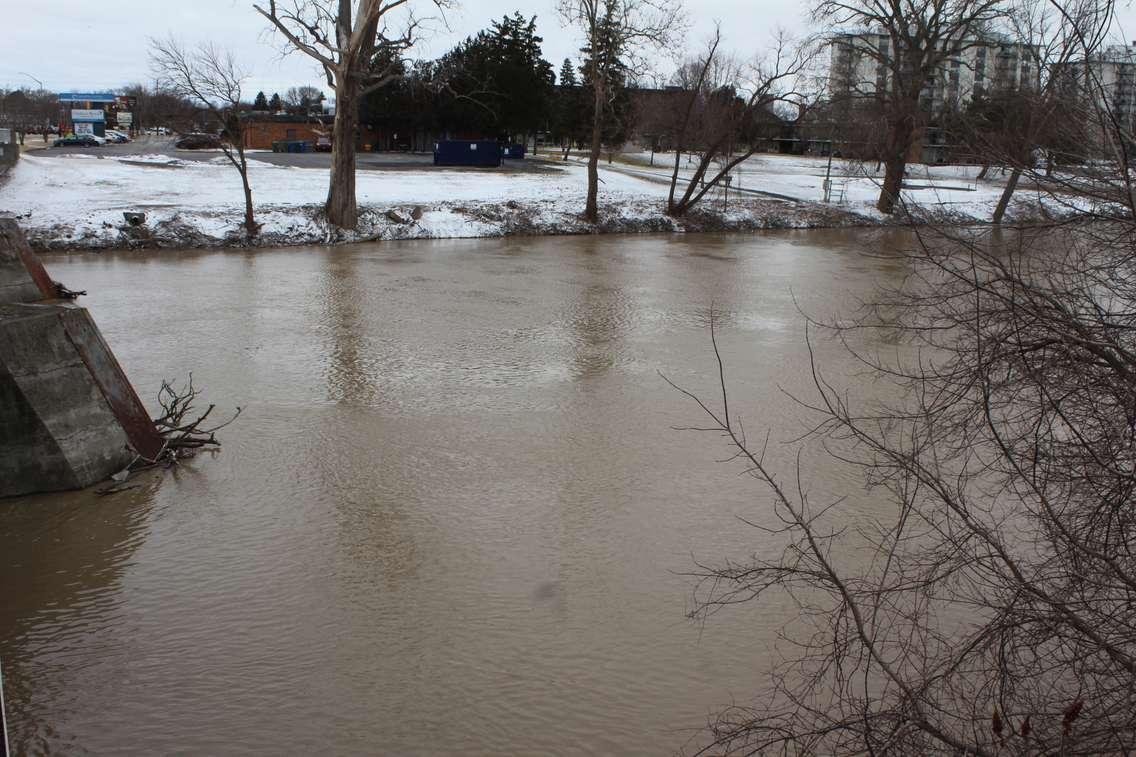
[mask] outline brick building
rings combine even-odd
[[[320,136],[330,136],[334,119],[330,116],[306,116],[276,115],[259,112],[241,114],[244,121],[244,148],[249,149],[272,149],[273,143],[284,141],[305,141],[314,144]]]
[[[326,114],[309,116],[274,114],[259,112],[250,112],[241,115],[244,122],[244,148],[249,149],[259,149],[272,150],[274,142],[291,141],[303,141],[314,145],[321,136],[331,137],[335,116]],[[360,125],[356,139],[356,148],[362,150],[380,144],[380,134],[364,125]]]

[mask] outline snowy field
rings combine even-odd
[[[802,202],[825,202],[824,182],[827,173],[832,181],[828,201],[851,212],[872,218],[883,219],[875,208],[883,178],[882,170],[876,171],[875,164],[833,159],[830,166],[828,158],[759,153],[745,161],[733,171],[733,186],[792,198]],[[910,209],[936,211],[984,222],[991,218],[1004,187],[1004,182],[998,169],[991,171],[988,179],[978,180],[979,166],[934,165],[909,164],[902,200]],[[636,176],[668,178],[673,168],[674,154],[655,153],[653,168],[650,152],[624,152],[617,159],[627,164],[628,173]],[[1015,193],[1014,199],[1018,207],[1049,204],[1050,199],[1023,183]],[[680,175],[686,177],[693,173],[694,165],[685,159],[680,166]],[[1065,203],[1054,203],[1050,209],[1057,213]],[[574,157],[572,162],[582,162],[582,158]]]
[[[177,219],[193,226],[207,236],[222,237],[240,223],[244,200],[239,175],[222,155],[208,162],[181,160],[162,155],[104,157],[85,154],[45,157],[25,154],[0,190],[0,210],[17,215],[26,230],[52,233],[62,240],[84,241],[117,234],[124,211],[146,211],[150,226]],[[432,169],[366,170],[357,172],[357,195],[360,207],[397,208],[423,207],[428,213],[421,226],[437,225],[435,236],[482,236],[485,232],[474,222],[455,221],[453,213],[434,209],[443,204],[519,202],[580,213],[586,173],[577,165],[540,172],[518,172]],[[284,167],[252,160],[250,174],[254,198],[266,235],[294,231],[312,222],[310,208],[323,202],[327,194],[327,170]],[[662,186],[620,173],[606,172],[600,195],[608,201],[664,197]]]
[[[250,177],[264,244],[350,241],[354,239],[495,236],[510,233],[580,233],[595,231],[684,230],[663,214],[668,174],[658,155],[654,169],[646,165],[649,153],[624,153],[614,165],[601,167],[601,227],[589,227],[580,220],[587,179],[581,159],[544,163],[541,171],[416,168],[357,171],[357,195],[361,210],[360,231],[350,235],[329,229],[318,213],[327,191],[328,170],[280,166],[252,160]],[[78,153],[48,158],[34,153],[23,156],[0,189],[0,211],[15,214],[36,247],[57,249],[132,246],[145,244],[203,246],[235,242],[243,214],[243,196],[239,176],[222,155],[207,161],[184,160],[160,154],[104,156]],[[874,208],[880,180],[856,164],[833,161],[831,203],[821,205],[827,160],[762,154],[749,159],[736,173],[735,186],[781,196],[779,201],[756,193],[731,194],[736,200],[720,217],[734,229],[873,223],[884,219]],[[912,207],[942,211],[960,219],[989,220],[1002,188],[996,181],[978,181],[976,167],[912,167],[904,197]],[[148,215],[145,229],[126,229],[123,211],[142,211]],[[1023,206],[1043,202],[1034,191],[1020,189],[1016,201]]]

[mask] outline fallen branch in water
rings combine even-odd
[[[57,298],[71,300],[77,299],[78,297],[88,295],[85,290],[78,291],[68,289],[65,285],[60,282],[53,282]]]
[[[113,484],[106,489],[99,491],[101,495],[117,493],[132,488],[123,486],[132,474],[160,467],[167,468],[178,465],[180,460],[192,457],[203,449],[217,450],[222,444],[216,436],[216,432],[228,426],[240,416],[242,409],[238,406],[235,413],[227,420],[217,425],[205,428],[204,424],[217,406],[211,404],[199,415],[195,413],[195,403],[201,392],[194,386],[192,372],[182,389],[177,389],[168,381],[163,381],[158,393],[158,400],[163,413],[152,422],[163,439],[163,446],[152,459],[138,454],[126,468],[111,477]]]

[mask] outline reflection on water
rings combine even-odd
[[[712,709],[755,690],[789,610],[738,611],[698,630],[684,619],[690,561],[777,549],[775,539],[741,527],[735,517],[765,506],[760,493],[714,463],[723,453],[711,439],[671,431],[697,417],[657,373],[706,393],[715,389],[705,322],[711,305],[721,314],[721,340],[738,406],[750,422],[792,438],[806,418],[780,391],[805,387],[809,373],[798,306],[822,315],[845,310],[877,282],[903,276],[896,262],[858,255],[862,236],[821,232],[755,236],[601,237],[389,243],[350,248],[48,258],[53,274],[92,293],[87,302],[142,395],[190,370],[211,401],[246,408],[217,458],[197,460],[114,498],[78,493],[0,502],[0,636],[18,753],[653,754],[681,749]],[[818,496],[845,487],[822,470],[811,483]],[[842,358],[821,344],[839,373]]]

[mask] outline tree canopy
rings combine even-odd
[[[535,132],[546,126],[550,114],[550,105],[555,76],[552,65],[542,57],[542,38],[536,34],[535,17],[526,18],[518,12],[493,23],[491,27],[464,41],[437,61],[434,71],[438,87],[444,95],[441,99],[439,116],[442,126],[457,126],[482,132],[486,136],[508,136]]]

